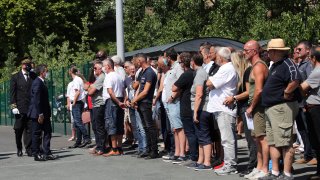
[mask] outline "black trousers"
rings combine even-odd
[[[103,151],[105,150],[105,145],[107,137],[107,133],[106,133],[104,116],[105,110],[105,105],[99,107],[95,107],[92,109],[93,115],[92,121],[96,122],[94,123],[92,123],[93,129],[95,129],[96,145],[97,145],[96,150]]]
[[[147,142],[147,151],[156,152],[157,154],[158,149],[157,142],[158,142],[157,138],[157,134],[156,123],[152,118],[152,103],[144,102],[140,102],[138,105],[138,111],[142,121],[143,128],[145,129]]]
[[[50,145],[52,129],[50,119],[48,118],[49,119],[44,119],[44,120],[43,124],[39,124],[38,121],[38,119],[32,119],[32,153],[33,155],[37,155],[40,154],[41,137],[43,136],[43,143],[42,141],[43,147],[43,154],[45,155],[49,155],[51,154]]]
[[[320,130],[319,132],[320,126],[320,104],[319,106],[315,106],[307,109],[307,111],[306,115],[308,120],[311,120],[306,122],[308,123],[307,125],[310,135],[309,137],[312,147],[315,149],[317,161],[317,174],[320,174]]]
[[[26,114],[19,114],[15,115],[15,117],[16,120],[13,128],[15,132],[16,145],[18,150],[22,150],[22,137],[23,135],[24,146],[26,150],[29,154],[29,151],[31,154],[31,142],[32,138],[31,133],[31,119],[28,118]]]

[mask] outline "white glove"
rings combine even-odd
[[[13,108],[15,109],[12,109],[12,113],[15,115],[20,114],[19,110],[17,108]]]

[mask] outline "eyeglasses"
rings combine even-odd
[[[94,67],[93,69],[96,70],[100,70],[101,68]]]
[[[300,52],[302,49],[303,48],[295,48],[297,49],[295,50]]]
[[[247,52],[248,52],[252,50],[256,50],[254,49],[245,49],[242,51]]]

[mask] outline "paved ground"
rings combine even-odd
[[[54,134],[51,147],[55,150],[54,153],[59,155],[60,159],[54,161],[40,162],[35,162],[32,158],[25,156],[20,158],[16,156],[14,137],[12,127],[0,126],[0,180],[55,180],[88,180],[92,179],[99,180],[104,180],[108,179],[117,180],[134,180],[139,179],[152,180],[207,179],[219,179],[224,180],[235,179],[239,179],[239,175],[223,176],[217,176],[213,171],[199,172],[181,166],[163,162],[161,159],[149,160],[144,160],[135,158],[130,155],[126,155],[119,157],[112,157],[108,158],[100,157],[96,157],[89,155],[87,149],[80,149],[70,150],[66,148],[73,143],[67,142],[67,137]],[[304,165],[294,165],[295,171],[295,179],[306,179],[308,175],[314,173],[317,167],[311,167]],[[240,170],[245,168],[247,153],[246,144],[244,140],[240,140],[238,154],[240,163],[238,167]]]

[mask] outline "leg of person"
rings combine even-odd
[[[58,157],[53,155],[52,154],[50,146],[51,145],[52,129],[50,119],[50,118],[46,119],[45,119],[43,124],[42,127],[44,133],[43,134],[43,145],[44,155],[47,161],[48,160],[54,160]]]
[[[249,154],[249,159],[248,163],[247,170],[251,171],[253,169],[257,166],[257,155],[256,157],[257,151],[257,147],[256,143],[253,138],[251,134],[251,130],[249,130],[247,124],[247,120],[244,113],[246,112],[242,110],[241,111],[241,116],[244,122],[244,131],[246,140],[248,144]]]
[[[147,140],[145,128],[143,125],[141,117],[139,112],[137,111],[139,110],[135,110],[135,114],[136,122],[138,130],[139,136],[140,136],[139,141],[139,145],[140,145],[139,147],[140,151],[146,155],[148,153],[147,150],[148,152],[147,145]]]
[[[24,119],[24,126],[25,128],[23,134],[24,144],[26,151],[26,152],[28,156],[32,156],[32,152],[31,148],[32,142],[32,123],[31,119],[29,119],[25,114]]]
[[[131,108],[128,108],[128,115],[131,123],[131,127],[134,141],[138,141],[139,143],[139,134],[137,125],[136,120],[135,114],[135,110]]]
[[[110,98],[107,101],[106,99],[105,117],[106,128],[111,141],[111,145],[112,149],[109,153],[103,155],[106,157],[112,156],[119,155],[119,152],[117,148],[118,140],[116,122],[117,124],[117,107]]]
[[[209,121],[213,120],[211,114],[205,111],[202,111],[199,117],[199,123],[200,127],[199,136],[199,144],[201,144],[203,146],[204,158],[203,164],[206,166],[211,166],[211,162],[212,146],[212,142],[210,134],[210,125]]]
[[[214,115],[219,127],[221,135],[221,140],[224,151],[224,166],[221,168],[215,171],[218,175],[223,175],[235,173],[237,172],[236,169],[237,164],[236,160],[235,145],[235,140],[236,136],[235,131],[235,117],[232,116],[224,112],[215,112]]]
[[[75,118],[75,122],[76,122],[78,126],[78,130],[82,131],[81,132],[81,134],[84,140],[83,141],[83,145],[82,143],[80,147],[84,147],[89,144],[91,144],[91,142],[90,137],[86,128],[82,121],[82,115],[84,104],[82,101],[78,101],[80,102],[77,102],[73,108],[74,109],[76,109],[76,113],[72,115],[76,115],[75,114],[79,117],[73,117]]]
[[[124,133],[124,112],[125,114],[124,110],[120,107],[118,106],[114,107],[116,108],[115,113],[116,111],[116,118],[115,116],[116,122],[116,132],[118,141],[117,146],[118,150],[120,154],[123,154],[122,143],[122,141]],[[121,98],[120,101],[123,101]]]
[[[23,115],[21,114],[16,114],[15,117],[16,120],[14,126],[15,138],[17,150],[17,156],[21,156],[23,155],[22,150],[22,137],[24,129],[23,122]]]
[[[306,119],[305,114],[303,111],[303,108],[299,108],[298,115],[297,114],[296,120],[297,128],[300,134],[302,141],[304,145],[304,157],[301,159],[299,159],[295,162],[299,164],[304,164],[311,160],[313,157],[311,146],[309,140],[307,133]]]
[[[81,112],[80,108],[81,108],[79,104],[75,104],[72,108],[72,115],[74,119],[74,123],[76,128],[76,133],[77,137],[75,145],[72,147],[76,147],[75,148],[81,145],[82,140],[82,136],[81,125],[83,125],[81,118]]]
[[[96,145],[97,145],[96,149],[96,153],[99,155],[105,153],[106,134],[105,125],[104,117],[105,105],[103,105],[99,107],[94,107],[93,110],[94,119],[96,119],[96,130],[97,134]]]
[[[35,161],[45,161],[46,159],[40,153],[40,146],[41,142],[40,141],[40,137],[42,134],[42,128],[40,124],[38,123],[38,119],[32,119],[32,152]]]
[[[273,123],[275,127],[274,130],[275,142],[275,146],[278,148],[282,148],[283,155],[284,159],[284,172],[285,176],[287,176],[292,177],[291,172],[292,164],[294,153],[292,146],[292,140],[293,122],[296,116],[297,116],[298,108],[298,103],[296,102],[286,102],[288,103],[283,103],[275,106],[275,111],[273,115],[274,117],[272,121],[270,122],[277,121]]]
[[[141,118],[144,119],[141,121],[145,122],[146,131],[147,137],[147,141],[150,142],[150,153],[148,157],[149,158],[153,159],[158,157],[157,134],[156,126],[155,121],[152,120],[152,103],[142,102],[140,105]],[[148,137],[149,135],[149,139]]]
[[[184,129],[186,137],[187,137],[188,141],[190,155],[190,159],[193,161],[196,161],[198,157],[198,147],[197,138],[195,132],[195,128],[193,122],[193,118],[191,117],[183,117],[181,118],[183,125]]]
[[[316,106],[308,109],[306,115],[309,121],[308,122],[307,126],[310,133],[310,142],[312,143],[312,147],[314,147],[316,152],[317,162],[317,175],[320,176],[320,133],[319,128],[320,130],[320,124],[319,120],[320,116],[320,106]]]

